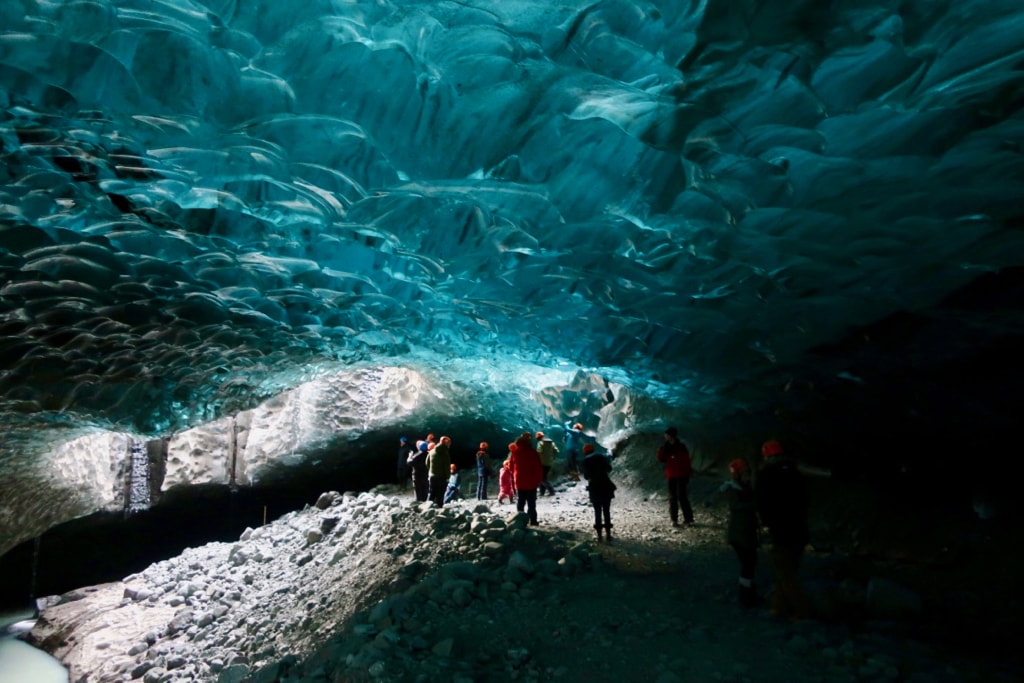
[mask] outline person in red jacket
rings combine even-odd
[[[537,490],[543,479],[543,468],[539,454],[533,444],[533,435],[525,431],[515,442],[516,449],[510,452],[511,469],[517,496],[517,508],[519,512],[527,511],[530,525],[538,525],[536,505],[537,497]]]
[[[686,444],[678,439],[678,430],[674,427],[670,427],[664,431],[665,443],[657,450],[657,459],[663,466],[669,494],[669,510],[673,526],[679,527],[678,512],[682,509],[685,526],[694,526],[694,514],[688,498],[688,485],[692,472],[692,467],[690,454]]]

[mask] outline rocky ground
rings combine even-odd
[[[485,681],[735,681],[943,683],[1022,680],[1013,660],[951,644],[943,637],[963,625],[938,624],[929,587],[891,578],[892,572],[851,571],[852,559],[833,548],[809,554],[804,571],[818,617],[798,623],[777,622],[765,609],[743,610],[735,602],[736,561],[723,541],[725,514],[714,477],[697,477],[692,486],[697,526],[677,529],[668,524],[665,502],[644,489],[621,485],[613,506],[614,542],[597,543],[583,484],[562,480],[557,495],[539,499],[540,527],[529,527],[510,505],[462,499],[439,511],[413,501],[410,493],[385,487],[359,495],[327,493],[308,508],[246,533],[235,543],[216,543],[193,549],[114,584],[88,588],[51,600],[31,639],[68,665],[72,681],[100,683],[111,681],[390,681],[471,683]],[[771,574],[762,566],[758,581],[767,589]]]

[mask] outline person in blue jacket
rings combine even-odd
[[[491,459],[488,452],[488,442],[480,442],[478,450],[476,454],[477,482],[477,500],[487,500],[487,491],[489,479],[493,476],[493,467]]]
[[[447,504],[456,499],[461,499],[461,476],[456,464],[450,464],[450,474],[443,499],[443,503]]]
[[[566,434],[565,443],[567,455],[567,465],[569,476],[574,480],[579,481],[579,466],[580,456],[583,445],[583,424],[578,422],[574,424],[568,421],[565,424]]]

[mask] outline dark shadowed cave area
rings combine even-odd
[[[452,435],[458,465],[471,469],[479,440],[503,446],[524,429],[563,438],[565,422],[583,422],[588,439],[619,458],[639,496],[653,496],[662,486],[646,440],[675,424],[708,482],[739,456],[757,465],[762,441],[777,437],[817,482],[816,545],[914,567],[919,577],[961,565],[974,582],[1001,586],[1022,561],[1017,453],[1024,349],[1024,6],[1004,0],[958,2],[921,0],[497,1],[325,0],[301,6],[272,0],[76,1],[0,0],[0,573],[0,607],[25,607],[34,598],[116,579],[209,541],[223,541],[313,503],[323,491],[360,492],[394,480],[396,438]],[[991,603],[962,596],[951,614],[984,623]],[[1016,597],[991,614],[992,626],[1019,621]]]

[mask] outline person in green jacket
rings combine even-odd
[[[433,502],[434,506],[439,508],[443,506],[443,498],[450,472],[451,461],[450,454],[451,439],[447,436],[442,436],[436,446],[428,452],[426,461],[429,480],[429,499]]]

